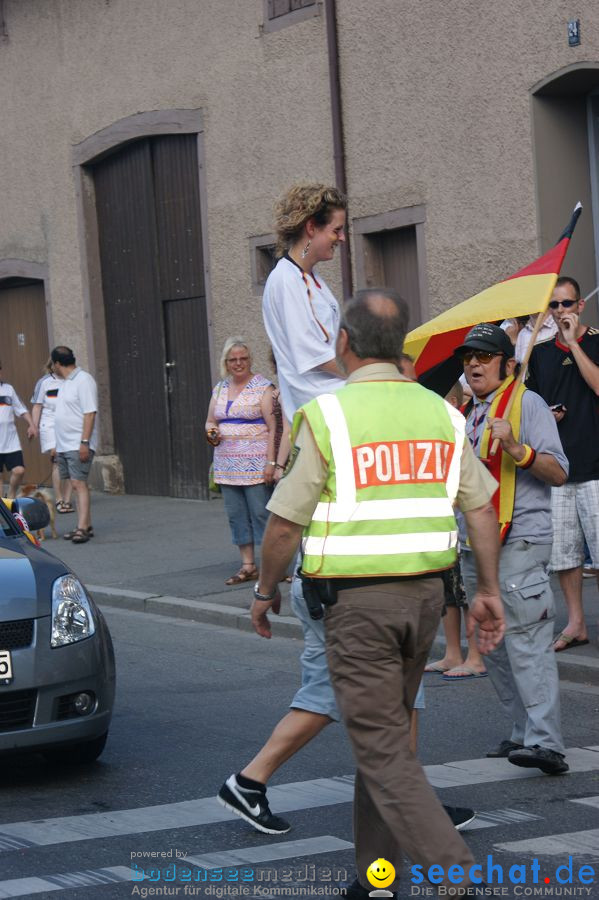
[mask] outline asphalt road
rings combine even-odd
[[[267,642],[241,631],[125,610],[106,609],[119,664],[117,704],[108,745],[98,764],[82,769],[55,770],[36,757],[3,763],[0,772],[0,898],[22,896],[98,899],[143,896],[220,896],[244,896],[299,897],[298,888],[323,890],[314,896],[330,896],[338,878],[354,878],[351,824],[352,755],[342,726],[332,725],[274,776],[271,807],[291,820],[292,832],[276,837],[259,834],[224,810],[212,799],[225,777],[243,767],[284,712],[298,684],[300,641],[284,637]],[[524,890],[557,886],[555,871],[573,856],[573,896],[599,897],[599,691],[595,668],[575,665],[562,688],[564,731],[573,772],[555,779],[484,758],[485,751],[508,735],[508,725],[499,710],[489,679],[447,685],[436,675],[427,676],[427,709],[421,717],[420,756],[444,803],[475,806],[480,816],[464,834],[478,861],[485,863],[489,854],[508,871],[509,865],[525,866],[526,883],[518,889],[503,882],[503,897],[530,896]],[[406,866],[400,897],[423,896]],[[130,882],[132,864],[152,875],[153,881]],[[577,872],[583,864],[593,868],[592,883],[584,888]],[[233,881],[231,867],[245,874],[246,881]],[[529,865],[539,859],[538,885]],[[179,880],[187,865],[190,883]]]

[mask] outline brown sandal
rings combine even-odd
[[[248,570],[248,565],[242,565],[240,569],[236,574],[229,577],[225,582],[226,585],[231,586],[258,579],[259,575],[258,569],[252,563],[252,569]]]
[[[89,526],[86,530],[78,528],[72,530],[68,532],[63,535],[63,539],[68,540],[77,543],[83,543],[85,542],[94,536],[93,527]],[[74,540],[76,536],[78,536],[78,540]],[[83,540],[79,536],[83,536]]]

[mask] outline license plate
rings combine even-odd
[[[4,650],[5,651],[0,650],[0,684],[6,685],[11,683],[13,679],[13,675],[11,657],[10,651]]]

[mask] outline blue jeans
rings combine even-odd
[[[231,530],[233,543],[239,546],[249,544],[261,544],[269,513],[266,509],[266,505],[270,498],[273,489],[263,483],[254,485],[243,486],[233,485],[221,485],[222,494]]]

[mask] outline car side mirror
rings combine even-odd
[[[20,513],[27,523],[30,532],[34,532],[42,530],[47,527],[50,521],[50,516],[48,508],[46,504],[36,499],[29,497],[19,497],[13,501],[12,508],[13,513]]]

